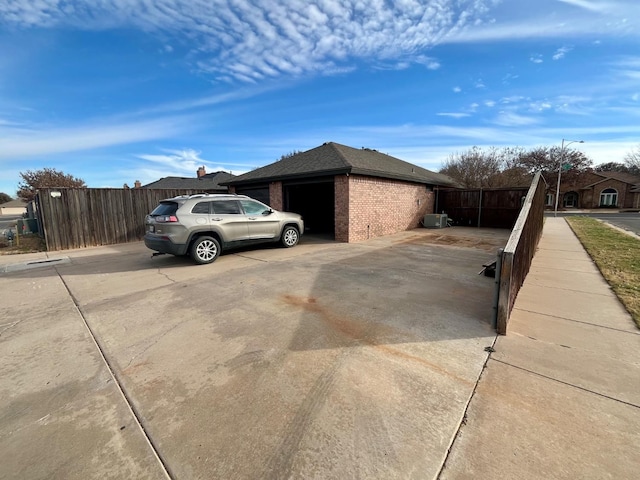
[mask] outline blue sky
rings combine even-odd
[[[476,146],[558,146],[563,138],[586,141],[578,147],[596,162],[619,161],[640,142],[640,1],[631,0],[153,0],[0,0],[0,191],[15,195],[20,171],[52,167],[84,179],[90,187],[120,187],[137,179],[147,183],[165,176],[194,176],[198,166],[241,173],[277,160],[284,153],[312,148],[328,141],[375,149],[436,171],[448,155]]]

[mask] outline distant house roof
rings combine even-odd
[[[307,151],[296,154],[239,176],[230,181],[224,182],[228,185],[239,185],[289,179],[315,177],[350,173],[355,174],[400,180],[431,185],[452,186],[457,186],[453,180],[445,175],[439,174],[375,150],[366,148],[358,149],[331,142],[329,142]]]
[[[583,189],[587,189],[592,187],[598,184],[606,181],[612,179],[633,185],[640,185],[640,176],[628,173],[620,172],[610,172],[592,172],[604,178],[603,179],[593,183],[581,188]]]
[[[1,204],[0,203],[0,208],[26,208],[28,203],[20,199],[15,199]]]
[[[210,192],[217,191],[226,193],[229,189],[225,186],[221,185],[221,183],[229,181],[237,177],[224,171],[219,171],[212,173],[203,175],[199,178],[179,177],[165,177],[161,179],[143,186],[141,188],[158,189],[184,189],[201,190]]]

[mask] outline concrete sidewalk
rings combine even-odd
[[[584,479],[636,479],[640,471],[640,332],[563,218],[547,218],[542,237],[529,274],[515,304],[507,336],[499,337],[468,408],[466,417],[439,478]]]

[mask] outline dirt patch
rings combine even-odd
[[[21,235],[18,239],[14,239],[11,245],[3,237],[0,241],[0,255],[22,254],[27,253],[34,253],[44,251],[46,251],[46,244],[43,238],[36,235],[29,235],[23,236]]]
[[[438,233],[426,233],[410,237],[402,241],[403,244],[414,244],[419,245],[432,244],[452,246],[464,248],[475,248],[493,252],[499,248],[504,247],[505,241],[499,238],[493,239],[487,238],[449,235]]]

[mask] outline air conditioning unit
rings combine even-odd
[[[422,224],[425,228],[443,228],[447,226],[447,214],[428,214],[424,216]]]

